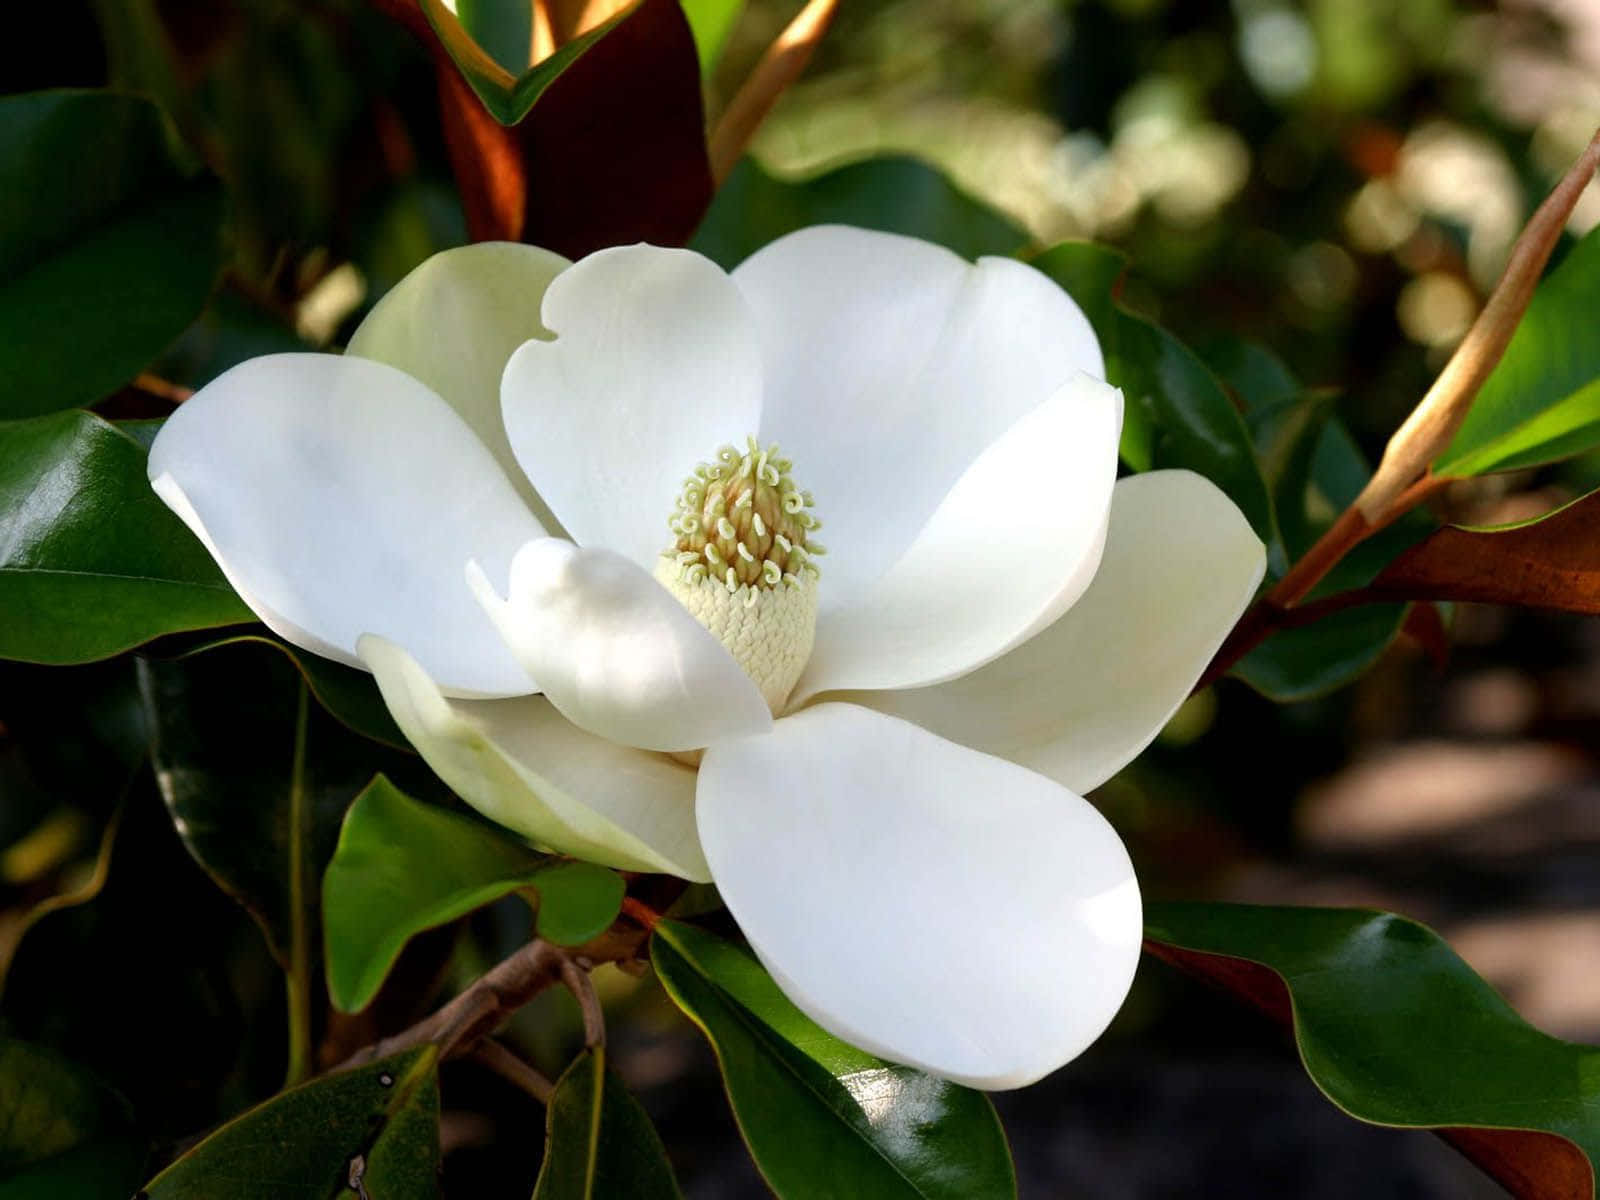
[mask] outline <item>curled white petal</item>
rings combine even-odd
[[[548,530],[560,528],[523,473],[510,448],[501,415],[499,383],[511,354],[527,340],[552,336],[539,319],[545,288],[571,261],[543,248],[508,242],[483,242],[444,250],[426,259],[389,290],[358,326],[347,344],[346,353],[390,364],[426,384],[462,416]]]
[[[819,618],[813,655],[790,703],[828,690],[916,687],[960,676],[995,658],[1053,621],[1084,593],[1099,563],[1115,475],[1122,409],[1121,393],[1082,373],[1045,402],[1024,415],[970,465],[899,560],[865,594],[826,604]]]
[[[906,718],[957,742],[1022,763],[1081,793],[1099,786],[1139,754],[1174,714],[1255,594],[1265,569],[1265,549],[1236,505],[1210,481],[1188,470],[1163,470],[1125,478],[1115,488],[1106,543],[1098,572],[1085,594],[1062,618],[1010,653],[970,675],[937,686],[897,692],[851,693],[848,698]]]
[[[671,873],[697,882],[711,878],[696,836],[693,817],[694,771],[665,757],[617,745],[575,728],[541,696],[479,701],[447,701],[424,669],[403,648],[372,635],[360,640],[360,651],[400,728],[436,773],[461,797],[488,818],[523,835],[541,847],[621,869]]]
[[[761,368],[751,317],[737,289],[714,263],[690,251],[639,245],[598,251],[559,275],[546,292],[542,317],[556,339],[528,343],[511,358],[502,381],[502,414],[512,449],[532,483],[579,545],[613,548],[647,569],[670,538],[667,522],[685,475],[725,443],[740,442],[759,427]]]
[[[613,741],[650,750],[685,751],[769,728],[772,718],[761,693],[725,648],[644,570],[610,550],[581,549],[562,539],[546,538],[528,543],[517,552],[511,566],[509,596],[503,599],[475,563],[468,567],[468,583],[510,648],[550,701],[575,725]]]
[[[755,315],[766,370],[760,436],[779,443],[817,499],[818,514],[827,525],[829,590],[836,599],[863,589],[900,556],[974,458],[1020,418],[1080,372],[1104,379],[1103,361],[1091,325],[1069,296],[1043,274],[1011,259],[985,258],[975,265],[934,244],[885,233],[835,225],[800,230],[767,246],[738,267],[732,276]]]
[[[241,597],[275,631],[302,648],[359,667],[355,640],[372,631],[405,643],[447,690],[458,695],[516,695],[534,690],[460,580],[464,562],[476,557],[494,577],[504,579],[514,550],[544,532],[487,450],[457,413],[424,385],[392,367],[366,359],[317,354],[281,354],[254,358],[229,370],[194,395],[169,418],[153,443],[148,468],[154,488],[204,542]]]
[[[1141,938],[1141,903],[1130,861],[1117,835],[1091,805],[1040,775],[943,740],[915,726],[853,705],[823,704],[777,722],[768,734],[712,746],[703,757],[697,796],[697,820],[702,846],[724,900],[772,976],[801,1009],[830,1031],[863,1049],[970,1086],[994,1089],[1024,1086],[1062,1065],[1087,1048],[1117,1012],[1133,979]]]

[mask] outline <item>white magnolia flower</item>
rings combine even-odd
[[[638,246],[601,251],[575,264],[525,245],[483,244],[437,255],[393,289],[356,333],[346,355],[275,355],[242,363],[196,394],[165,425],[150,454],[150,477],[263,621],[298,646],[372,671],[399,726],[440,776],[479,811],[542,846],[620,867],[714,881],[761,959],[793,1001],[826,1028],[871,1052],[982,1088],[1029,1083],[1083,1051],[1118,1010],[1134,972],[1142,928],[1138,887],[1123,844],[1082,796],[1144,748],[1182,700],[1261,579],[1264,551],[1237,509],[1206,479],[1178,470],[1114,479],[1122,408],[1086,318],[1052,281],[1013,260],[977,263],[911,239],[827,226],[781,239],[728,275],[695,253]]]

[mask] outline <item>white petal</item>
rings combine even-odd
[[[359,649],[399,727],[433,770],[464,800],[489,818],[545,848],[622,869],[665,872],[703,883],[710,878],[694,829],[694,771],[665,757],[616,745],[576,728],[541,697],[452,702],[444,697],[426,671],[401,647],[376,636],[362,637]]]
[[[790,703],[830,690],[915,687],[959,676],[1006,652],[1065,612],[1090,583],[1099,560],[1115,476],[1122,407],[1120,392],[1082,373],[1047,402],[1031,410],[972,463],[898,562],[862,596],[820,614],[813,655]],[[820,585],[825,593],[831,585],[832,549],[838,542],[831,539]]]
[[[390,364],[426,384],[461,414],[544,524],[554,531],[555,525],[514,458],[501,417],[499,383],[510,355],[527,340],[552,336],[540,320],[541,303],[548,284],[571,263],[565,257],[537,247],[508,242],[486,242],[446,250],[431,256],[393,287],[358,326],[345,352]]]
[[[939,246],[889,234],[836,226],[800,230],[766,247],[737,268],[732,277],[756,314],[766,367],[761,436],[781,443],[798,484],[813,491],[830,553],[830,588],[837,598],[874,580],[907,546],[977,454],[1080,371],[1104,379],[1103,360],[1089,322],[1068,295],[1033,267],[992,257],[973,265]]]
[[[684,479],[724,443],[742,443],[758,429],[761,393],[760,363],[750,314],[736,289],[716,265],[692,252],[640,245],[603,250],[587,257],[558,277],[546,293],[542,319],[556,335],[554,342],[530,342],[512,357],[502,384],[503,415],[512,448],[530,480],[578,544],[613,548],[647,569],[672,537],[667,523]]]
[[[357,666],[356,638],[369,631],[404,642],[448,691],[465,695],[517,695],[534,690],[461,580],[465,562],[476,557],[495,578],[504,579],[515,549],[544,532],[483,445],[455,412],[425,386],[392,367],[365,359],[315,354],[281,354],[252,359],[225,373],[184,403],[167,421],[152,445],[148,471],[155,489],[204,542],[244,601],[276,632],[305,649]]]
[[[719,739],[759,732],[771,726],[770,714],[759,690],[724,647],[643,569],[610,550],[581,549],[562,539],[545,538],[519,549],[511,566],[509,599],[503,599],[479,570],[469,567],[469,583],[509,646],[552,703],[574,724],[612,741],[660,752],[699,749]]]
[[[777,722],[768,735],[711,747],[702,762],[696,808],[700,839],[721,895],[773,978],[800,1008],[834,1034],[870,1052],[976,1087],[998,1089],[1030,1083],[1077,1056],[1100,1034],[1120,1007],[1134,975],[1141,938],[1141,900],[1129,858],[1115,832],[1091,805],[1041,776],[945,741],[915,726],[850,705],[825,704]]]
[[[1265,570],[1264,548],[1237,507],[1211,481],[1189,471],[1164,470],[1126,478],[1116,484],[1106,545],[1098,573],[1082,599],[1054,624],[1007,655],[972,674],[938,686],[903,692],[851,693],[851,699],[906,718],[956,741],[1028,766],[1081,793],[1100,785],[1139,754],[1172,716],[1253,597]]]

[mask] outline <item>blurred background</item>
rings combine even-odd
[[[1600,0],[848,0],[811,68],[758,133],[752,152],[772,173],[793,177],[886,151],[923,157],[1018,224],[1037,246],[1080,237],[1117,245],[1134,264],[1123,298],[1200,349],[1226,333],[1269,347],[1305,386],[1334,389],[1340,414],[1370,454],[1417,399],[1476,313],[1523,220],[1600,125]],[[1128,838],[1150,896],[1386,907],[1432,924],[1535,1025],[1568,1038],[1600,1041],[1600,625],[1577,619],[1458,605],[1447,656],[1404,636],[1353,687],[1280,705],[1230,679],[1190,700],[1155,748],[1094,797]],[[113,84],[153,95],[172,116],[183,150],[226,181],[235,246],[217,302],[159,366],[169,381],[195,387],[242,357],[300,345],[335,346],[384,290],[430,253],[466,239],[437,121],[432,67],[412,39],[359,0],[106,0],[32,6],[33,32],[0,45],[3,90]],[[5,999],[7,1019],[98,1038],[112,1074],[173,1143],[277,1086],[280,996],[254,927],[183,855],[151,787],[126,778],[125,682],[111,667],[48,671],[0,668],[0,952],[19,938],[28,909],[112,875],[104,892],[25,944]],[[1430,1136],[1366,1129],[1341,1115],[1303,1078],[1285,1038],[1230,1002],[1148,961],[1122,1018],[1095,1050],[1037,1088],[999,1098],[1027,1196],[1475,1197],[1501,1194]],[[708,1051],[656,991],[609,969],[619,1067],[651,1108],[691,1198],[764,1194],[737,1141]],[[527,1098],[464,1065],[445,1075],[447,1184],[453,1196],[527,1195],[543,1116]],[[1580,459],[1556,469],[1494,478],[1443,498],[1450,517],[1486,524],[1532,516],[1600,484],[1600,461]],[[715,115],[796,6],[751,0],[707,89]],[[462,979],[527,933],[515,903],[480,916],[466,936],[431,951]],[[518,1017],[518,1041],[554,1071],[573,1046],[575,1014],[554,994]],[[131,786],[118,852],[162,865],[160,888],[124,886],[98,853],[107,816]],[[184,1040],[174,1064],[217,1052],[198,1075],[149,1080],[163,1038]],[[1570,223],[1576,235],[1600,222],[1600,189],[1592,183]],[[97,985],[127,992],[107,1011]],[[141,987],[166,972],[178,993]]]

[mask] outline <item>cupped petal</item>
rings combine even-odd
[[[791,706],[823,691],[917,687],[960,676],[1005,653],[1059,617],[1088,588],[1099,561],[1115,477],[1122,408],[1121,393],[1082,373],[1046,401],[1024,415],[970,465],[899,560],[864,594],[834,601],[819,614],[813,654],[793,694]],[[838,539],[830,539],[821,585],[825,595],[834,589],[832,551]]]
[[[840,696],[907,719],[962,744],[1015,761],[1082,793],[1102,784],[1146,748],[1178,708],[1253,597],[1265,570],[1265,549],[1236,505],[1208,479],[1186,470],[1164,470],[1125,478],[1116,484],[1106,544],[1098,572],[1084,596],[1059,620],[1012,652],[970,675],[935,687],[895,692],[852,693]]]
[[[360,655],[374,675],[385,702],[403,733],[442,780],[484,816],[522,835],[543,848],[621,869],[669,873],[701,883],[711,878],[694,829],[694,770],[659,755],[617,745],[574,727],[543,697],[451,701],[445,698],[426,670],[399,645],[369,634],[360,640]]]
[[[316,354],[281,354],[252,359],[228,371],[191,397],[168,419],[153,443],[148,470],[154,489],[203,541],[241,597],[269,627],[304,649],[359,667],[355,641],[369,631],[403,642],[453,695],[523,695],[535,690],[461,580],[465,562],[476,558],[495,579],[504,579],[516,549],[545,532],[464,420],[425,386],[395,368],[366,359]]]
[[[541,306],[548,284],[572,263],[566,258],[538,247],[506,242],[485,242],[445,250],[428,258],[388,291],[356,329],[345,352],[389,364],[427,385],[461,415],[548,530],[558,528],[514,458],[501,416],[500,385],[505,367],[513,352],[529,339],[552,337],[541,321]]]
[[[1129,857],[1111,826],[1090,804],[1036,773],[956,745],[905,722],[850,705],[824,704],[776,722],[769,734],[710,747],[701,765],[696,806],[700,839],[721,895],[772,976],[798,1006],[825,1028],[865,1050],[977,1088],[998,1089],[1029,1084],[1083,1052],[1116,1014],[1133,979],[1141,938],[1141,902]]]
[[[760,732],[771,726],[771,716],[758,688],[718,640],[645,571],[614,551],[579,548],[562,539],[544,538],[520,548],[511,564],[509,597],[503,599],[476,565],[469,567],[469,585],[511,649],[551,702],[573,723],[606,739],[645,749],[671,752],[702,748],[720,739]]]
[[[502,382],[502,411],[511,446],[526,475],[577,543],[614,549],[648,569],[673,536],[667,525],[680,489],[694,468],[726,443],[740,444],[759,427],[761,368],[752,318],[737,289],[714,263],[690,251],[635,245],[593,253],[559,276],[544,295],[543,318],[556,340],[526,343],[511,359]]]
[[[756,316],[766,369],[760,436],[777,441],[794,464],[795,480],[814,493],[832,555],[830,574],[836,586],[855,591],[876,578],[906,548],[976,455],[1080,371],[1104,379],[1103,359],[1090,324],[1070,297],[1042,273],[1010,259],[984,258],[975,265],[939,246],[897,235],[837,226],[818,226],[781,238],[739,265],[732,276]]]

